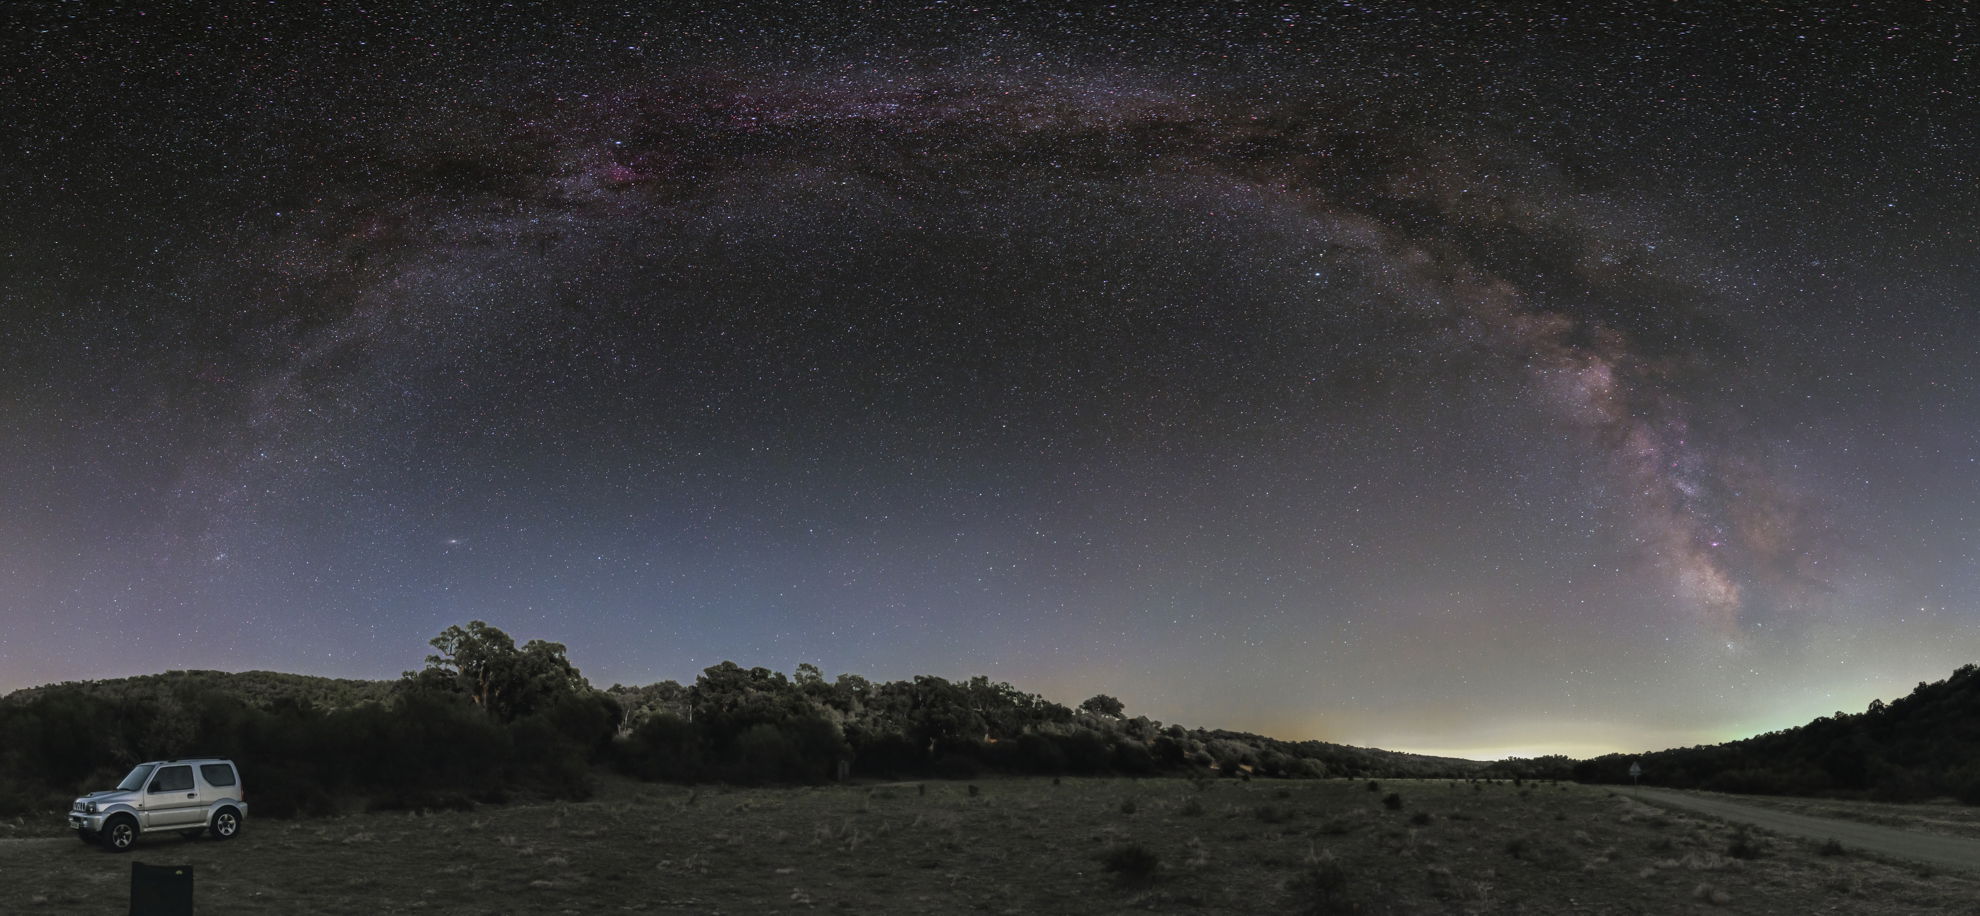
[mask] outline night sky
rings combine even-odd
[[[788,671],[801,661],[877,679],[984,674],[1071,704],[1102,690],[1163,721],[1476,757],[1646,749],[1727,740],[1892,697],[1980,656],[1980,30],[1957,3],[1777,12],[1743,4],[1618,4],[1556,18],[1486,7],[1362,4],[679,8],[629,13],[619,4],[106,4],[15,1],[0,16],[0,689],[189,667],[379,678],[417,667],[438,630],[471,619],[561,643],[594,685],[685,679],[723,659]]]

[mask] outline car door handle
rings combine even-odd
[[[197,793],[188,793],[185,797],[192,799],[197,797]]]

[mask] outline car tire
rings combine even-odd
[[[237,835],[241,826],[241,820],[239,812],[231,807],[224,807],[215,813],[210,825],[211,834],[215,839],[222,840],[230,839]]]
[[[101,845],[108,851],[118,853],[131,851],[136,845],[139,833],[137,822],[132,816],[120,814],[108,820],[101,834]]]

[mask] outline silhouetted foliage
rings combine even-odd
[[[880,684],[849,673],[828,681],[817,665],[801,664],[794,675],[722,662],[685,685],[672,681],[594,690],[556,644],[536,639],[519,646],[507,633],[480,620],[441,632],[424,667],[393,682],[345,681],[270,673],[171,672],[154,676],[33,688],[0,698],[0,815],[59,810],[80,792],[113,784],[134,762],[200,753],[236,757],[258,816],[326,815],[357,808],[436,809],[530,797],[588,797],[593,767],[605,762],[635,778],[678,782],[817,783],[851,774],[885,778],[971,778],[990,772],[1069,776],[1102,774],[1314,778],[1332,775],[1418,777],[1473,775],[1482,764],[1322,743],[1281,741],[1241,732],[1192,729],[1126,716],[1121,702],[1101,693],[1074,709],[981,676],[955,682],[928,675]]]
[[[1941,682],[1920,683],[1910,695],[1888,703],[1874,700],[1862,714],[1835,713],[1794,728],[1719,745],[1674,749],[1639,755],[1606,755],[1573,765],[1572,777],[1580,782],[1628,784],[1630,764],[1641,763],[1643,784],[1753,794],[1816,795],[1903,802],[1948,796],[1967,804],[1980,804],[1980,666],[1965,665]]]
[[[1079,707],[1079,711],[1094,715],[1109,718],[1121,718],[1124,714],[1124,704],[1116,698],[1105,694],[1098,694],[1082,702]]]
[[[430,642],[437,654],[427,656],[425,671],[407,677],[420,679],[431,689],[450,684],[491,715],[509,723],[565,696],[591,689],[565,657],[565,646],[535,639],[518,649],[511,636],[476,619],[464,627],[451,626]]]

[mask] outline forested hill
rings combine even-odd
[[[1399,777],[1450,777],[1485,776],[1492,766],[1477,760],[1434,756],[1316,741],[1284,741],[1250,733],[1200,729],[1184,733],[1205,742],[1225,741],[1241,747],[1276,753],[1295,759],[1311,759],[1323,763],[1328,773],[1384,775]]]
[[[324,712],[356,707],[368,703],[389,704],[400,681],[341,679],[267,671],[174,670],[158,674],[109,679],[64,682],[27,688],[0,696],[0,708],[24,705],[60,695],[106,701],[127,708],[151,708],[201,695],[219,695],[264,711],[281,705],[308,706]],[[1171,730],[1176,737],[1191,737],[1191,749],[1205,751],[1205,760],[1253,761],[1262,752],[1273,755],[1265,758],[1309,759],[1323,762],[1328,773],[1397,776],[1486,774],[1487,765],[1475,760],[1434,756],[1310,740],[1292,741],[1225,729]],[[645,687],[614,686],[602,692],[613,698],[627,715],[623,724],[629,728],[657,711],[677,711],[688,719],[687,701],[690,689],[669,681]],[[1508,761],[1490,765],[1491,775],[1509,777],[1515,774]]]
[[[1611,755],[1582,762],[1574,767],[1575,778],[1585,782],[1628,783],[1630,763],[1641,762],[1645,784],[1755,794],[1837,795],[1899,802],[1951,796],[1967,804],[1980,804],[1980,666],[1968,664],[1940,682],[1920,683],[1910,695],[1886,704],[1879,699],[1860,714],[1835,713],[1802,726],[1719,745],[1675,749],[1640,755]]]
[[[222,693],[257,708],[270,708],[283,703],[312,706],[325,710],[343,709],[369,702],[386,702],[391,698],[395,681],[341,679],[267,671],[228,672],[208,670],[176,670],[158,674],[90,681],[65,682],[22,689],[0,696],[0,706],[24,704],[57,693],[85,696],[122,703],[137,701],[159,701],[168,697],[207,692]]]
[[[252,761],[258,815],[332,814],[354,806],[448,807],[521,796],[582,798],[590,791],[593,768],[607,766],[637,778],[687,783],[819,783],[841,778],[973,778],[981,774],[1187,776],[1192,778],[1463,777],[1499,774],[1509,762],[1495,764],[1169,725],[1129,713],[1118,699],[1102,694],[1070,707],[981,676],[958,682],[930,676],[880,683],[849,673],[828,681],[815,665],[800,665],[793,675],[726,662],[706,669],[692,682],[597,689],[581,676],[560,644],[535,639],[521,645],[496,627],[477,621],[436,636],[424,668],[395,681],[353,681],[266,672],[175,671],[159,675],[31,688],[0,697],[0,815],[62,809],[77,792],[113,783],[134,762],[201,752]]]

